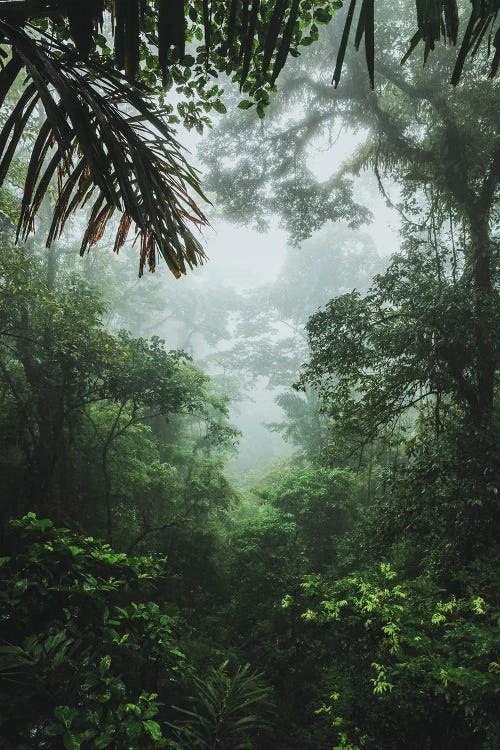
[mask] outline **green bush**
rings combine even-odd
[[[64,529],[56,529],[51,521],[29,514],[20,521],[13,521],[7,530],[4,547],[7,556],[1,557],[0,612],[0,721],[1,747],[19,750],[38,748],[97,749],[161,748],[170,746],[163,728],[169,716],[171,703],[178,700],[181,679],[187,668],[183,655],[176,646],[170,617],[148,599],[152,588],[160,582],[164,563],[147,557],[132,558],[116,553],[107,545]]]

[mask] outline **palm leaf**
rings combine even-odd
[[[452,75],[451,82],[454,86],[459,82],[467,56],[471,51],[475,53],[488,28],[492,28],[497,18],[500,7],[500,0],[492,0],[489,2],[481,2],[478,0],[472,0],[472,9]],[[498,61],[495,65],[496,56],[493,61],[492,69],[490,75],[492,77],[497,73]],[[500,30],[497,30],[495,41],[498,36]]]
[[[274,84],[279,74],[286,63],[298,18],[300,5],[300,0],[292,0],[292,4],[290,10],[279,48],[277,52],[272,72],[271,81]]]
[[[140,274],[146,265],[153,271],[160,254],[176,277],[205,259],[202,247],[190,230],[193,225],[199,228],[207,223],[203,214],[189,194],[189,187],[202,197],[197,175],[189,166],[172,132],[143,93],[129,83],[113,68],[94,64],[91,76],[86,64],[68,58],[57,45],[51,49],[33,41],[25,32],[1,22],[0,31],[17,54],[0,75],[0,98],[4,98],[21,61],[28,75],[25,88],[0,134],[0,182],[4,179],[34,108],[40,102],[46,114],[30,154],[17,235],[25,238],[34,228],[35,218],[44,197],[57,177],[59,187],[47,240],[48,245],[61,234],[67,221],[77,208],[93,200],[87,228],[82,241],[81,254],[98,241],[116,211],[122,216],[115,239],[115,251],[119,250],[126,238],[125,228],[135,224],[140,243]]]
[[[337,57],[335,71],[334,71],[332,83],[337,87],[339,83],[343,66],[349,36],[356,4],[356,0],[351,0],[348,11],[341,40],[339,51]]]
[[[252,0],[252,5],[249,17],[247,32],[244,39],[242,42],[242,47],[243,59],[240,77],[240,85],[243,85],[248,75],[250,68],[252,58],[255,35],[259,15],[260,5],[260,0]]]
[[[424,42],[424,61],[435,46],[441,39],[450,44],[455,45],[458,37],[459,21],[457,0],[416,0],[416,30],[409,44],[409,48],[400,62],[405,63],[420,43]],[[460,80],[465,62],[469,54],[475,54],[488,29],[492,29],[500,9],[500,0],[472,0],[472,7],[451,80],[454,85]],[[365,38],[365,51],[370,81],[373,88],[375,35],[374,0],[363,0],[355,35],[355,45],[357,49],[363,37]],[[351,0],[345,22],[334,74],[333,81],[337,87],[340,79],[357,0]],[[495,56],[490,74],[491,78],[495,75],[500,61]]]
[[[252,58],[256,27],[259,26],[259,40],[265,48],[263,70],[267,70],[274,54],[284,57],[292,38],[281,34],[284,15],[289,2],[285,0],[252,3],[250,11],[250,0],[232,0],[228,5],[229,13],[212,12],[219,7],[211,0],[201,0],[207,60],[212,50],[213,31],[217,28],[222,38],[215,54],[227,54],[237,40],[239,49],[237,59],[243,59],[245,72]],[[157,19],[159,59],[160,67],[166,67],[166,53],[172,44],[182,56],[184,41],[184,23],[181,15],[188,5],[180,0],[111,0],[113,24],[115,65],[124,71],[129,80],[133,80],[138,70],[141,36],[145,32],[146,20]],[[68,0],[62,5],[59,0],[47,0],[44,4],[9,2],[4,0],[0,2],[0,19],[20,28],[32,17],[67,16],[69,30],[81,57],[85,59],[94,45],[94,30],[103,22],[104,0]],[[416,0],[416,28],[408,51],[402,59],[406,59],[422,40],[427,54],[441,38],[451,44],[456,44],[459,24],[457,0]],[[466,57],[472,54],[488,30],[492,28],[500,8],[500,0],[471,0],[472,8],[451,81],[455,83],[460,79]],[[374,15],[374,0],[361,2],[360,19],[357,28],[358,45],[364,35],[369,76],[373,79]],[[356,2],[351,0],[340,47],[334,77],[335,84],[339,82]],[[498,67],[497,55],[493,62],[491,74],[495,74]],[[240,71],[240,79],[243,83],[249,73]],[[304,3],[306,12],[310,10],[310,3]]]
[[[269,23],[268,29],[264,45],[264,54],[262,66],[262,72],[266,73],[269,67],[271,59],[276,48],[282,25],[285,12],[288,6],[289,0],[279,0],[275,3]]]

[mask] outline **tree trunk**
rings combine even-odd
[[[108,440],[103,447],[102,456],[102,466],[104,485],[104,493],[106,517],[106,535],[108,544],[112,546],[113,542],[112,504],[111,493],[111,481],[108,468],[108,453],[110,445]]]
[[[474,299],[476,367],[477,405],[476,413],[472,414],[474,425],[488,436],[491,432],[493,420],[494,388],[497,363],[493,340],[495,313],[494,309],[495,299],[493,284],[493,263],[488,223],[488,216],[476,208],[470,218],[471,244],[471,269],[473,276]]]

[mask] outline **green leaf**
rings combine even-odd
[[[329,9],[325,8],[317,8],[314,14],[315,20],[319,23],[325,24],[330,22],[332,18],[332,14]]]
[[[32,527],[33,525],[33,527],[42,531],[46,531],[45,530],[53,527],[53,523],[51,520],[47,519],[41,519],[39,520],[33,521]]]
[[[68,706],[57,706],[54,710],[54,714],[57,720],[62,723],[67,730],[71,725],[73,719],[77,713],[75,709],[72,709]]]
[[[247,110],[254,106],[254,102],[253,102],[249,100],[243,100],[238,103],[238,108],[245,110]]]
[[[94,743],[94,747],[98,750],[102,750],[110,745],[114,738],[114,733],[109,731],[104,732],[106,733],[100,735],[99,737],[95,739]]]
[[[151,720],[147,720],[142,722],[145,729],[151,737],[155,740],[161,740],[163,736],[162,731],[160,725],[155,721]]]
[[[66,732],[63,737],[64,747],[68,750],[80,750],[80,743],[75,736],[71,732]]]
[[[139,716],[141,715],[141,707],[136,704],[129,703],[125,705],[125,708],[126,712]]]
[[[218,112],[219,113],[223,114],[227,113],[227,109],[225,105],[219,100],[216,100],[212,105],[214,110]]]
[[[102,658],[99,665],[99,669],[101,676],[103,676],[109,671],[111,664],[111,657],[110,655],[106,655],[102,657]]]

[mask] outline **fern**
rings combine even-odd
[[[272,705],[270,690],[263,682],[260,674],[252,672],[249,665],[239,667],[234,675],[227,674],[227,660],[219,668],[211,669],[206,679],[194,678],[194,690],[191,709],[178,708],[183,717],[182,724],[173,726],[179,747],[183,750],[250,750],[255,747],[254,738],[259,733],[267,729],[269,725],[267,716]]]

